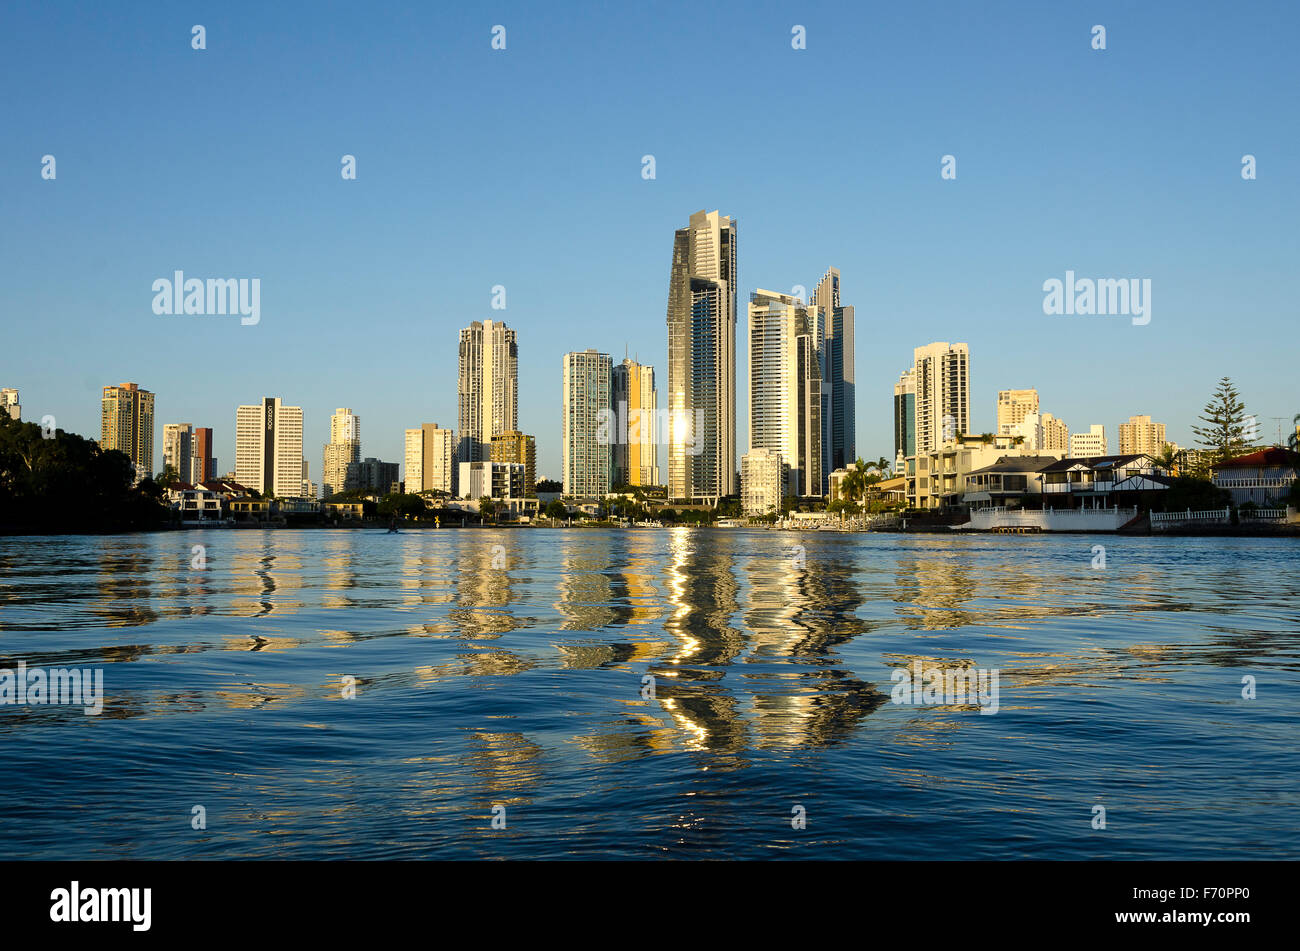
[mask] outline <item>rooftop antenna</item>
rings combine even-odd
[[[1281,417],[1269,417],[1277,422],[1277,430],[1278,440],[1276,444],[1279,447],[1283,446],[1281,434],[1282,430],[1282,424],[1288,417],[1283,416]]]

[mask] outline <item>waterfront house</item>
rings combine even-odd
[[[172,510],[178,513],[182,522],[198,520],[220,520],[223,516],[223,497],[219,492],[206,488],[202,485],[197,486],[189,483],[176,483],[167,487],[166,492],[167,501]]]
[[[907,458],[905,473],[908,505],[913,508],[940,508],[962,504],[968,474],[993,464],[1002,458],[1027,456],[1059,458],[1061,454],[1045,451],[1030,451],[1022,449],[1022,441],[1017,435],[964,435],[948,441],[934,451]]]
[[[1151,494],[1166,491],[1171,483],[1168,471],[1157,464],[1150,455],[1141,453],[1080,458],[1066,458],[1041,468],[1042,482],[1041,488],[1044,508],[1108,508],[1119,503],[1117,492],[1142,494],[1143,500],[1149,501]]]
[[[879,500],[887,502],[906,503],[906,479],[903,475],[891,478],[867,486],[867,499],[872,500]]]
[[[1230,492],[1234,504],[1239,506],[1250,502],[1260,507],[1277,505],[1289,492],[1290,487],[1297,478],[1296,466],[1300,464],[1300,455],[1285,449],[1270,447],[1219,463],[1212,467],[1212,480],[1215,485]]]
[[[1038,502],[1042,494],[1043,469],[1058,462],[1057,456],[1010,456],[1004,455],[992,464],[966,474],[962,501],[974,510],[1011,504],[1023,504],[1027,498]]]
[[[352,519],[361,519],[364,514],[364,502],[360,501],[321,502],[322,513],[329,518]]]
[[[233,498],[228,502],[231,515],[241,520],[263,521],[270,519],[271,500],[266,499],[240,498]]]

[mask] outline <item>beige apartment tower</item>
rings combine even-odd
[[[997,397],[997,434],[1012,434],[1012,428],[1022,422],[1028,414],[1039,414],[1039,395],[1036,389],[999,390]]]
[[[453,430],[441,428],[435,423],[405,430],[405,492],[413,494],[424,492],[442,492],[452,497],[455,490],[455,443]]]
[[[1141,453],[1156,455],[1161,453],[1166,442],[1166,428],[1164,423],[1153,423],[1149,415],[1133,415],[1128,422],[1119,424],[1119,453],[1123,455]]]
[[[138,476],[153,476],[154,410],[154,393],[140,389],[136,383],[129,382],[116,386],[103,387],[100,447],[105,450],[117,450],[127,454],[136,468]]]
[[[517,431],[494,435],[491,440],[491,463],[516,463],[524,466],[524,485],[523,494],[527,497],[534,497],[536,493],[536,445],[534,436]]]
[[[1048,453],[1067,453],[1069,448],[1070,432],[1064,421],[1045,411],[1040,417],[1043,436],[1042,443],[1039,448]]]
[[[349,408],[336,408],[330,420],[330,442],[323,447],[322,488],[323,498],[329,498],[345,489],[348,464],[360,462],[360,418]]]
[[[518,354],[516,332],[498,320],[475,321],[459,332],[457,463],[490,461],[491,439],[495,435],[518,430],[517,388],[518,384]]]

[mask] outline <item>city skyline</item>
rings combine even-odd
[[[503,319],[520,335],[520,430],[537,436],[539,476],[560,477],[557,365],[565,352],[590,346],[613,354],[627,347],[667,373],[663,332],[665,237],[693,208],[722,208],[746,225],[738,300],[763,286],[787,293],[834,261],[864,322],[856,352],[859,456],[891,455],[890,391],[912,348],[928,340],[964,340],[978,356],[971,428],[995,431],[990,402],[999,387],[1037,386],[1052,413],[1076,427],[1102,423],[1110,435],[1135,412],[1166,422],[1170,441],[1192,446],[1191,424],[1220,376],[1232,376],[1267,438],[1294,403],[1283,350],[1250,342],[1287,333],[1293,306],[1276,274],[1287,273],[1297,242],[1282,224],[1295,214],[1296,130],[1281,122],[1292,9],[1225,17],[1209,50],[1196,3],[1174,18],[1155,10],[1107,8],[1111,48],[1091,50],[1086,25],[1069,11],[1032,8],[994,22],[965,13],[926,21],[926,55],[889,38],[914,35],[917,14],[807,9],[808,49],[790,50],[788,24],[707,12],[728,43],[771,52],[770,69],[732,93],[717,132],[735,142],[779,102],[796,114],[836,113],[837,148],[819,159],[814,187],[797,136],[741,158],[690,149],[669,104],[693,82],[678,68],[719,41],[676,36],[667,17],[649,17],[632,36],[610,34],[562,59],[543,86],[517,82],[564,45],[579,17],[504,5],[512,46],[493,55],[486,26],[470,11],[413,11],[404,27],[376,22],[345,38],[282,11],[232,6],[209,15],[209,48],[200,55],[148,10],[72,20],[42,8],[16,9],[0,46],[14,70],[44,70],[40,51],[60,42],[83,54],[43,80],[43,98],[9,103],[6,147],[0,155],[8,215],[25,228],[0,235],[6,281],[7,340],[0,381],[23,392],[24,417],[94,436],[94,400],[103,386],[134,379],[159,395],[158,421],[213,425],[218,460],[235,458],[230,412],[249,393],[277,392],[305,409],[305,445],[324,445],[330,409],[345,403],[374,423],[366,453],[400,461],[406,427],[457,417],[455,332],[472,320]],[[1043,315],[1042,282],[1067,271],[1152,279],[1152,322]],[[182,268],[187,275],[261,278],[261,322],[153,314],[151,283]],[[387,57],[408,50],[389,82],[343,69],[306,79],[329,54]],[[546,135],[551,102],[568,101],[561,123],[572,130],[606,97],[622,106],[601,134]],[[389,102],[394,115],[440,113],[438,128],[399,131],[384,117],[336,103]],[[226,131],[248,120],[265,147],[232,154]],[[120,107],[109,121],[84,122],[88,87]],[[202,115],[189,107],[216,71],[230,84]],[[1116,142],[1162,140],[1160,161],[1138,161]],[[1143,392],[1097,391],[1097,372],[1142,382]],[[178,125],[161,154],[147,148],[161,114]],[[445,38],[438,57],[413,56],[421,28]],[[836,203],[800,233],[790,228],[825,193]],[[102,42],[102,32],[146,38],[133,55]],[[1079,138],[1079,113],[1096,114],[1104,134]],[[357,157],[356,181],[339,178],[341,155]],[[990,64],[989,50],[1015,50],[1017,65]],[[58,158],[58,179],[42,180],[39,158]],[[611,63],[609,80],[594,92],[585,77]],[[869,38],[875,45],[869,70],[852,53]],[[1241,157],[1258,158],[1259,178],[1242,180]],[[940,178],[942,156],[956,157],[956,180]],[[1169,102],[1196,100],[1195,123]],[[737,414],[737,446],[747,445],[746,413]],[[736,363],[747,366],[746,334],[738,333]],[[288,34],[297,41],[272,55],[267,44]],[[641,178],[645,154],[656,157],[654,180]],[[506,289],[505,310],[493,310],[495,286]],[[176,75],[164,88],[153,81],[159,67]],[[516,92],[503,109],[496,100],[506,83]],[[458,128],[456,149],[446,148],[444,128]]]

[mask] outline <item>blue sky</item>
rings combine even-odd
[[[423,422],[455,425],[456,331],[474,319],[502,318],[519,332],[521,428],[538,436],[539,472],[559,477],[561,354],[590,347],[654,363],[666,385],[665,308],[672,234],[696,209],[718,209],[739,219],[739,384],[748,375],[743,304],[754,289],[811,286],[829,265],[841,268],[844,302],[856,306],[859,454],[892,456],[892,385],[918,345],[942,339],[971,345],[972,429],[993,430],[996,390],[1032,386],[1072,430],[1103,422],[1113,447],[1129,414],[1151,413],[1181,445],[1220,375],[1232,376],[1266,435],[1300,409],[1296,377],[1298,7],[1288,3],[916,3],[874,6],[803,3],[495,4],[481,12],[430,4],[33,4],[0,11],[0,385],[20,387],[26,420],[53,413],[62,428],[98,437],[100,387],[131,380],[157,393],[157,460],[165,421],[213,426],[221,470],[233,468],[235,407],[270,394],[305,409],[305,452],[317,481],[330,412],[347,405],[362,416],[363,454],[401,461],[402,430]],[[262,322],[153,314],[151,283],[181,268],[190,277],[260,277]],[[1070,269],[1082,276],[1151,279],[1152,321],[1043,315],[1043,282]],[[342,155],[357,156],[357,181],[339,177]],[[1244,153],[1257,156],[1258,180],[1241,180]],[[957,157],[957,180],[940,180],[943,154]],[[1092,25],[1107,26],[1107,50],[1090,48]],[[207,50],[191,50],[191,25],[205,25]],[[507,50],[490,49],[492,25],[506,26]],[[656,156],[657,180],[641,179],[641,155]],[[41,180],[42,155],[56,156],[57,180]],[[807,50],[791,49],[792,25],[806,26]],[[490,309],[495,284],[507,287],[507,310]],[[739,435],[745,447],[748,399],[742,394]]]

